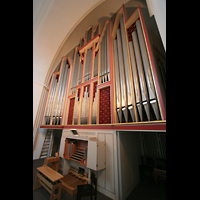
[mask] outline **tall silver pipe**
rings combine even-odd
[[[102,42],[100,42],[100,51],[99,49],[100,57],[100,84],[102,81],[102,60],[103,60],[102,56],[103,52],[102,47]]]
[[[90,73],[91,69],[91,54],[92,50],[90,48],[88,51],[88,59],[87,72],[87,80],[91,79],[90,78],[90,75],[91,71]]]
[[[93,75],[94,77],[98,76],[98,58],[99,54],[97,53],[95,58],[95,52],[94,54],[94,70]]]
[[[73,75],[71,87],[71,94],[74,94],[76,90],[75,85],[76,87],[77,81],[77,75],[79,64],[79,58],[78,49],[76,49],[74,63]]]
[[[91,69],[92,55],[92,47],[90,50],[90,59],[88,73],[88,81],[91,77]]]
[[[130,112],[132,119],[133,122],[136,121],[136,118],[133,106],[134,106],[135,102],[135,97],[133,96],[133,92],[134,88],[133,87],[133,83],[131,75],[131,73],[128,61],[128,55],[126,41],[125,31],[124,24],[124,20],[122,16],[120,19],[120,24],[121,36],[122,42],[123,54],[124,66],[126,77],[127,94],[127,98],[128,108]]]
[[[67,70],[66,68],[68,67],[64,66],[63,76],[63,80],[61,84],[61,89],[60,100],[58,104],[57,115],[57,120],[55,124],[58,125],[60,121],[60,117],[62,104],[64,92],[64,86],[66,78],[65,80],[65,78]]]
[[[92,103],[92,124],[96,124],[97,112],[97,91],[96,89],[94,100]]]
[[[105,38],[103,35],[102,44],[102,62],[100,66],[102,69],[102,83],[104,83],[104,72],[105,58],[105,45],[104,44]]]
[[[104,63],[104,82],[108,81],[107,80],[107,74],[106,76],[107,70],[107,29],[104,33],[104,39],[105,37],[104,44],[104,58],[105,56]]]
[[[62,100],[60,106],[59,120],[60,121],[56,123],[60,124],[61,123],[62,115],[63,108],[64,104],[64,99],[67,85],[69,70],[69,66],[67,63],[66,68],[64,76],[63,90],[62,93]]]
[[[76,94],[75,103],[74,109],[74,113],[73,118],[75,126],[77,123],[78,111],[79,105],[78,92],[77,90]]]
[[[157,119],[158,121],[159,119],[159,114],[157,102],[156,97],[154,85],[152,76],[149,62],[147,54],[147,50],[145,46],[144,38],[142,32],[141,23],[139,18],[136,22],[136,29],[138,34],[139,42],[141,50],[142,57],[144,68],[146,78],[147,82],[148,89],[149,93],[150,102],[152,106]]]
[[[85,61],[84,74],[84,81],[87,81],[87,74],[88,60],[88,51],[90,50],[87,50],[85,57],[84,63]]]
[[[87,86],[84,93],[84,96],[82,100],[81,111],[81,117],[80,115],[81,120],[81,124],[87,124],[88,119],[87,121],[88,114],[89,100],[87,89]]]
[[[58,94],[56,99],[57,99],[55,108],[54,113],[55,119],[53,123],[54,125],[57,124],[58,116],[58,109],[61,97],[62,88],[64,73],[65,69],[65,65],[62,65],[62,66],[59,78],[58,89]]]
[[[109,28],[107,24],[107,51],[106,49],[107,53],[107,74],[108,72],[107,77],[107,81],[110,81],[110,62],[109,49]]]
[[[49,115],[50,105],[51,107],[51,101],[53,92],[54,84],[55,86],[54,79],[55,81],[55,76],[53,77],[52,78],[51,88],[49,88],[49,96],[48,100],[46,104],[45,117],[45,122],[43,123],[47,124]]]
[[[50,123],[51,118],[52,116],[51,117],[52,111],[52,109],[55,96],[57,85],[56,75],[55,77],[54,75],[54,85],[52,89],[52,95],[50,101],[50,103],[47,116],[48,116],[47,125],[51,124]]]
[[[141,121],[143,121],[142,106],[142,101],[140,91],[140,86],[138,77],[138,73],[135,59],[135,54],[133,48],[133,43],[131,40],[129,43],[129,47],[131,62],[133,77],[134,81],[135,93],[136,101],[136,105],[138,109]]]
[[[134,46],[136,60],[138,72],[140,84],[141,91],[142,103],[144,107],[145,111],[147,115],[148,120],[150,121],[150,114],[149,99],[147,89],[146,82],[143,69],[141,57],[139,46],[137,35],[136,31],[135,31],[133,32],[132,33],[133,46]]]
[[[117,102],[116,109],[119,121],[120,124],[122,121],[122,117],[121,102],[121,93],[120,82],[119,71],[118,58],[117,45],[117,41],[115,40],[113,40],[114,50],[114,60],[115,72],[115,76],[116,92]]]
[[[82,83],[81,82],[82,75],[82,71],[83,65],[81,61],[79,61],[79,69],[78,80],[78,84]]]
[[[89,48],[86,56],[87,56],[87,67],[85,68],[87,68],[86,81],[88,80],[89,73],[90,59],[90,50]]]
[[[89,91],[87,91],[88,89],[86,86],[86,91],[85,104],[85,117],[84,115],[85,119],[85,124],[88,124],[88,117],[89,103],[89,99],[88,94],[89,96]]]
[[[121,38],[120,30],[118,28],[117,31],[117,46],[119,59],[120,79],[121,90],[122,98],[122,110],[124,114],[125,120],[127,123],[128,121],[128,115],[127,106],[128,108],[127,99],[127,94],[126,89],[125,76],[124,67],[122,51]]]
[[[52,81],[51,86],[49,93],[49,96],[46,109],[45,112],[45,120],[44,124],[49,124],[50,114],[49,110],[50,111],[51,104],[53,97],[54,94],[53,93],[55,87],[56,77],[54,77],[56,76],[52,77]]]

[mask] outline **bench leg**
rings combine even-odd
[[[62,183],[60,183],[52,187],[50,200],[56,200],[54,199],[59,200],[60,200],[61,193],[62,187]],[[58,193],[56,194],[55,195],[55,190],[58,189]]]
[[[39,183],[37,174],[38,174],[37,172],[34,185],[33,190],[33,191],[41,187],[41,183],[38,187],[37,184]]]

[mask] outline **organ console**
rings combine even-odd
[[[161,120],[166,120],[165,101],[165,90],[161,81],[159,72],[150,43],[140,7],[137,8],[127,21],[124,6],[123,4],[116,14],[114,24],[109,18],[105,23],[100,32],[100,25],[98,22],[94,29],[91,25],[86,31],[85,38],[80,38],[79,45],[74,48],[74,56],[71,64],[67,55],[62,58],[59,71],[52,74],[47,98],[42,121],[42,126],[59,126],[68,125],[115,124],[120,124],[127,123],[132,124],[145,121],[153,122]]]

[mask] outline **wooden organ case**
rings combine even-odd
[[[124,4],[117,12],[115,17],[114,24],[109,18],[101,29],[99,22],[95,27],[91,26],[86,30],[85,38],[80,38],[79,45],[75,47],[74,52],[73,60],[71,64],[67,56],[62,58],[59,71],[52,74],[50,85],[43,116],[41,128],[74,128],[86,126],[90,127],[95,125],[112,125],[110,127],[128,125],[137,125],[138,123],[145,122],[145,124],[165,122],[166,118],[165,93],[164,85],[155,59],[149,39],[140,7],[139,6],[127,20]],[[70,157],[66,152],[65,157]]]

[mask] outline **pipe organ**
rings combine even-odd
[[[96,27],[90,26],[86,31],[85,38],[81,38],[78,46],[75,47],[73,61],[70,65],[68,55],[62,58],[59,71],[53,73],[50,84],[42,121],[42,126],[70,125],[113,124],[124,124],[122,123],[134,124],[145,121],[154,122],[162,120],[166,120],[165,101],[165,91],[153,53],[140,7],[137,8],[127,21],[126,17],[126,11],[123,4],[116,14],[114,24],[109,18],[102,27],[97,23]]]

